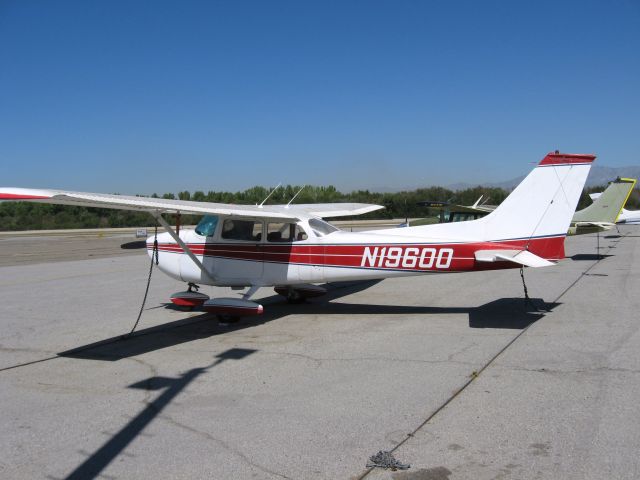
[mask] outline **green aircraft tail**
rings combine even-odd
[[[576,212],[573,217],[572,223],[583,222],[598,222],[615,223],[622,210],[636,183],[636,179],[619,178],[610,183],[606,190],[590,205],[582,210]]]

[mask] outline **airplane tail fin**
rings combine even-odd
[[[609,184],[603,193],[598,196],[591,205],[575,213],[572,220],[574,222],[598,222],[615,223],[632,191],[636,183],[636,179],[618,178]]]
[[[496,242],[503,240],[521,240],[523,248],[547,260],[558,260],[564,257],[564,241],[591,166],[596,156],[585,154],[565,154],[556,152],[548,154],[494,211],[482,219],[485,240]]]

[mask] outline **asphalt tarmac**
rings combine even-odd
[[[136,254],[140,257],[140,249],[145,247],[145,239],[137,239],[131,234],[59,235],[53,235],[13,236],[9,233],[4,233],[0,238],[0,267],[46,263],[129,255]]]
[[[143,250],[119,246],[136,240],[130,237],[70,239],[64,236],[0,241],[0,479],[172,478],[243,479],[358,479],[431,480],[484,479],[636,479],[640,477],[640,230],[623,226],[620,234],[600,236],[600,260],[596,254],[596,235],[568,238],[567,259],[558,266],[524,271],[534,306],[525,304],[519,270],[428,276],[354,284],[332,284],[327,297],[292,306],[266,288],[259,292],[266,314],[226,327],[203,313],[179,311],[166,305],[170,294],[184,287],[155,270],[139,328],[131,338],[121,339],[134,325],[145,288],[150,261]],[[369,458],[381,450],[392,450],[396,459],[412,466],[404,472],[365,468]],[[204,288],[205,294],[230,296],[229,289]]]

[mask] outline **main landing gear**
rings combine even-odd
[[[189,282],[188,290],[175,293],[171,296],[171,302],[175,305],[190,310],[200,308],[206,312],[216,314],[221,323],[235,323],[242,317],[260,315],[265,311],[262,305],[250,299],[260,287],[252,286],[239,298],[218,298],[212,299],[207,295],[198,292],[199,286]],[[284,296],[290,304],[304,303],[306,299],[322,296],[327,293],[326,288],[311,284],[280,285],[274,288],[277,293]]]
[[[288,303],[293,304],[303,303],[307,299],[325,295],[327,292],[326,288],[311,284],[300,284],[296,285],[291,285],[277,286],[273,289],[279,294],[286,297]]]
[[[259,315],[263,313],[263,306],[248,299],[257,291],[259,287],[253,286],[244,294],[242,298],[220,298],[210,299],[210,297],[197,291],[199,287],[193,283],[189,283],[187,291],[174,293],[171,297],[172,304],[191,310],[195,308],[202,308],[205,312],[216,314],[221,323],[233,323],[238,321],[241,317]]]

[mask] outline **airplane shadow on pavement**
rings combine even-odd
[[[276,295],[259,300],[266,307],[263,315],[243,318],[237,323],[222,325],[218,323],[215,316],[207,313],[136,331],[133,335],[113,337],[58,353],[62,357],[93,360],[116,361],[200,339],[207,338],[261,325],[293,314],[358,316],[363,315],[428,315],[469,314],[469,328],[523,329],[538,320],[559,304],[546,303],[541,299],[533,299],[529,304],[522,298],[501,298],[477,307],[443,307],[334,303],[332,301],[371,287],[380,281],[366,281],[364,282],[343,282],[327,284],[328,292],[325,296],[303,304],[292,305],[285,302],[282,296]]]
[[[131,384],[127,388],[140,389],[150,391],[161,391],[160,395],[150,402],[122,428],[68,475],[64,480],[82,480],[93,479],[101,475],[101,473],[117,456],[121,454],[132,441],[139,436],[142,432],[162,411],[171,401],[196,379],[221,363],[230,360],[237,361],[243,359],[257,351],[252,349],[233,348],[216,355],[216,360],[206,366],[191,369],[174,378],[156,376]]]
[[[586,253],[588,254],[575,254],[572,256],[567,258],[571,258],[574,261],[586,261],[601,260],[612,256],[614,255],[608,254]]]

